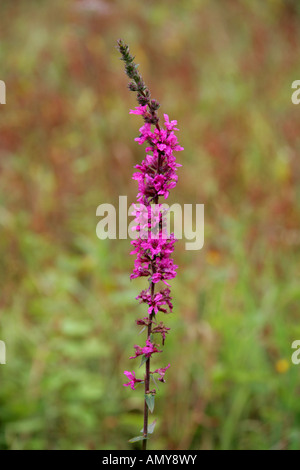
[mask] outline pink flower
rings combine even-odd
[[[160,377],[159,378],[158,380],[164,383],[165,383],[164,377],[167,369],[170,368],[170,364],[167,364],[169,365],[164,368],[161,368],[157,369],[152,373],[155,374],[153,373],[158,373]]]
[[[139,106],[134,109],[136,110],[130,110],[129,114],[142,115],[146,114],[147,110],[147,105],[143,106]]]
[[[170,131],[175,130],[177,131],[180,130],[175,127],[177,125],[177,121],[176,120],[172,120],[170,123],[169,118],[170,117],[166,114],[164,114],[165,124],[166,129]]]
[[[150,123],[146,123],[139,129],[140,133],[140,137],[133,139],[136,141],[141,145],[142,144],[147,140],[151,138],[152,134],[151,129],[151,125]]]
[[[171,302],[170,289],[167,288],[155,294],[153,298],[150,293],[150,289],[142,291],[137,298],[137,300],[140,299],[140,303],[146,303],[149,305],[148,314],[152,314],[154,312],[156,315],[160,311],[164,313],[168,313],[166,309],[161,306],[167,305],[171,313],[173,306]]]
[[[162,345],[164,345],[166,337],[166,333],[167,335],[170,329],[171,328],[167,328],[163,323],[164,322],[159,322],[161,323],[152,329],[152,333],[160,333],[162,337]]]
[[[157,349],[155,345],[151,343],[151,341],[147,339],[146,341],[146,345],[145,347],[141,347],[136,345],[134,347],[136,351],[136,352],[135,356],[130,357],[130,359],[133,359],[141,355],[145,355],[145,357],[149,358],[154,353],[162,352]]]
[[[157,283],[161,281],[168,285],[167,281],[176,277],[176,270],[178,266],[174,264],[173,260],[170,256],[174,250],[174,244],[176,240],[172,233],[168,239],[146,239],[140,238],[131,242],[131,244],[136,248],[131,253],[137,255],[135,262],[135,266],[130,279],[151,275],[151,270],[156,272],[152,273],[151,279],[153,283]]]
[[[140,379],[136,379],[134,370],[132,373],[128,371],[124,371],[124,373],[129,380],[129,382],[125,384],[122,385],[126,386],[130,386],[132,390],[135,390],[135,384],[144,382]]]
[[[177,121],[170,121],[168,116],[164,114],[165,120],[165,125],[166,129],[157,129],[151,130],[151,124],[147,121],[140,129],[140,136],[134,140],[142,144],[146,141],[151,145],[146,148],[146,152],[152,152],[153,155],[147,155],[142,164],[136,166],[140,173],[135,173],[133,178],[137,180],[139,188],[138,201],[148,205],[155,196],[164,196],[166,200],[169,195],[169,190],[176,186],[177,180],[176,170],[182,165],[177,164],[173,152],[183,150],[183,147],[179,146],[177,138],[174,133],[177,129],[175,126]],[[145,117],[147,113],[147,106],[138,106],[135,111],[129,111],[133,114],[141,114]]]

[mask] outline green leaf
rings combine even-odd
[[[128,441],[128,442],[132,443],[148,439],[147,437],[141,436],[137,436],[133,438]]]
[[[144,354],[142,357],[141,363],[139,367],[141,367],[148,359]]]
[[[148,424],[148,428],[147,432],[148,434],[152,434],[154,431],[156,424],[157,420],[154,420],[149,426]],[[143,433],[143,429],[139,432]]]
[[[146,396],[145,394],[145,399],[148,407],[151,413],[153,413],[154,409],[155,401],[155,396],[151,394],[147,394]]]
[[[156,425],[157,420],[154,420],[148,427],[148,433],[151,434],[153,433]]]
[[[151,374],[151,379],[152,379],[154,384],[157,388],[159,391],[159,387],[157,382],[153,374]]]

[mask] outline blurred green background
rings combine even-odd
[[[179,265],[178,276],[172,283],[175,310],[165,321],[172,328],[158,366],[171,363],[166,385],[160,387],[154,415],[158,423],[149,449],[300,449],[300,368],[291,363],[291,342],[300,338],[299,307],[300,188],[299,138],[300,108],[291,103],[291,83],[299,77],[300,4],[295,0],[158,1],[116,0],[63,1],[1,0],[0,58],[1,76],[7,87],[7,105],[0,105],[0,254],[1,258],[0,339],[7,343],[7,364],[0,366],[0,449],[127,449],[140,447],[127,442],[142,429],[143,392],[123,388],[123,370],[137,368],[128,358],[139,339],[135,320],[145,312],[134,298],[146,282],[128,280],[133,264],[129,240],[99,241],[96,236],[96,207],[103,202],[118,205],[118,195],[127,195],[129,203],[134,201],[138,186],[131,178],[133,166],[143,158],[144,150],[134,142],[142,119],[127,114],[135,105],[135,96],[126,89],[127,80],[115,46],[119,36],[129,43],[152,94],[162,105],[161,109],[179,122],[179,140],[186,150],[177,155],[180,162],[179,183],[171,195],[170,202],[205,204],[205,246],[200,252],[185,251],[184,241],[177,242],[175,258]]]

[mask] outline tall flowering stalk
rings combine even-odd
[[[137,384],[144,383],[145,392],[144,413],[144,422],[142,435],[132,439],[131,443],[142,439],[145,450],[149,433],[153,432],[154,424],[148,425],[148,411],[153,412],[155,395],[158,388],[157,381],[164,383],[166,371],[171,365],[151,371],[150,366],[152,355],[162,353],[161,347],[157,342],[156,337],[160,334],[162,346],[170,329],[166,327],[163,321],[158,322],[157,317],[159,312],[166,314],[172,312],[173,307],[170,286],[167,281],[176,277],[176,267],[171,256],[176,241],[173,233],[168,234],[165,222],[165,214],[163,206],[159,202],[160,195],[168,199],[170,190],[177,185],[177,168],[181,166],[177,162],[173,152],[182,150],[175,135],[177,120],[170,121],[168,115],[164,113],[164,126],[160,126],[157,111],[161,105],[153,98],[140,73],[128,46],[120,39],[117,46],[121,54],[121,58],[125,63],[125,70],[130,80],[129,89],[137,94],[138,105],[134,110],[130,110],[130,114],[141,115],[145,124],[139,129],[140,135],[135,140],[141,145],[146,143],[146,156],[142,163],[135,167],[138,171],[134,173],[133,177],[138,183],[137,203],[135,211],[137,238],[131,242],[135,249],[130,253],[136,255],[134,269],[131,278],[148,277],[149,287],[140,293],[136,299],[148,306],[148,315],[136,321],[147,333],[145,346],[134,345],[135,353],[130,359],[141,357],[141,365],[145,364],[145,374],[143,379],[137,379],[134,372],[125,371],[128,382],[124,384],[134,390]],[[159,289],[162,284],[166,285]]]

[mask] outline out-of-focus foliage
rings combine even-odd
[[[7,343],[7,364],[0,366],[0,449],[131,449],[128,439],[140,432],[143,392],[123,388],[123,368],[133,370],[128,358],[138,340],[135,320],[144,310],[134,299],[143,283],[128,281],[132,265],[129,240],[99,241],[96,236],[96,207],[103,202],[118,204],[118,196],[126,194],[133,203],[137,188],[131,177],[134,165],[143,158],[143,150],[133,141],[141,122],[127,113],[135,105],[134,96],[126,88],[127,81],[115,45],[119,36],[129,43],[149,87],[171,118],[179,120],[180,141],[186,150],[178,155],[181,161],[180,180],[170,202],[205,203],[205,248],[198,252],[185,252],[183,240],[177,244],[176,260],[180,267],[177,279],[172,283],[176,312],[166,320],[172,330],[166,342],[162,366],[171,363],[166,385],[161,388],[155,411],[157,426],[149,447],[155,449],[300,449],[299,366],[291,365],[291,342],[300,338],[299,308],[300,182],[299,145],[300,108],[291,103],[291,83],[299,78],[300,2],[279,0],[177,1],[98,0],[66,1],[1,0],[0,58],[1,77],[7,84],[7,105],[0,105],[0,207],[1,297],[0,338]]]

